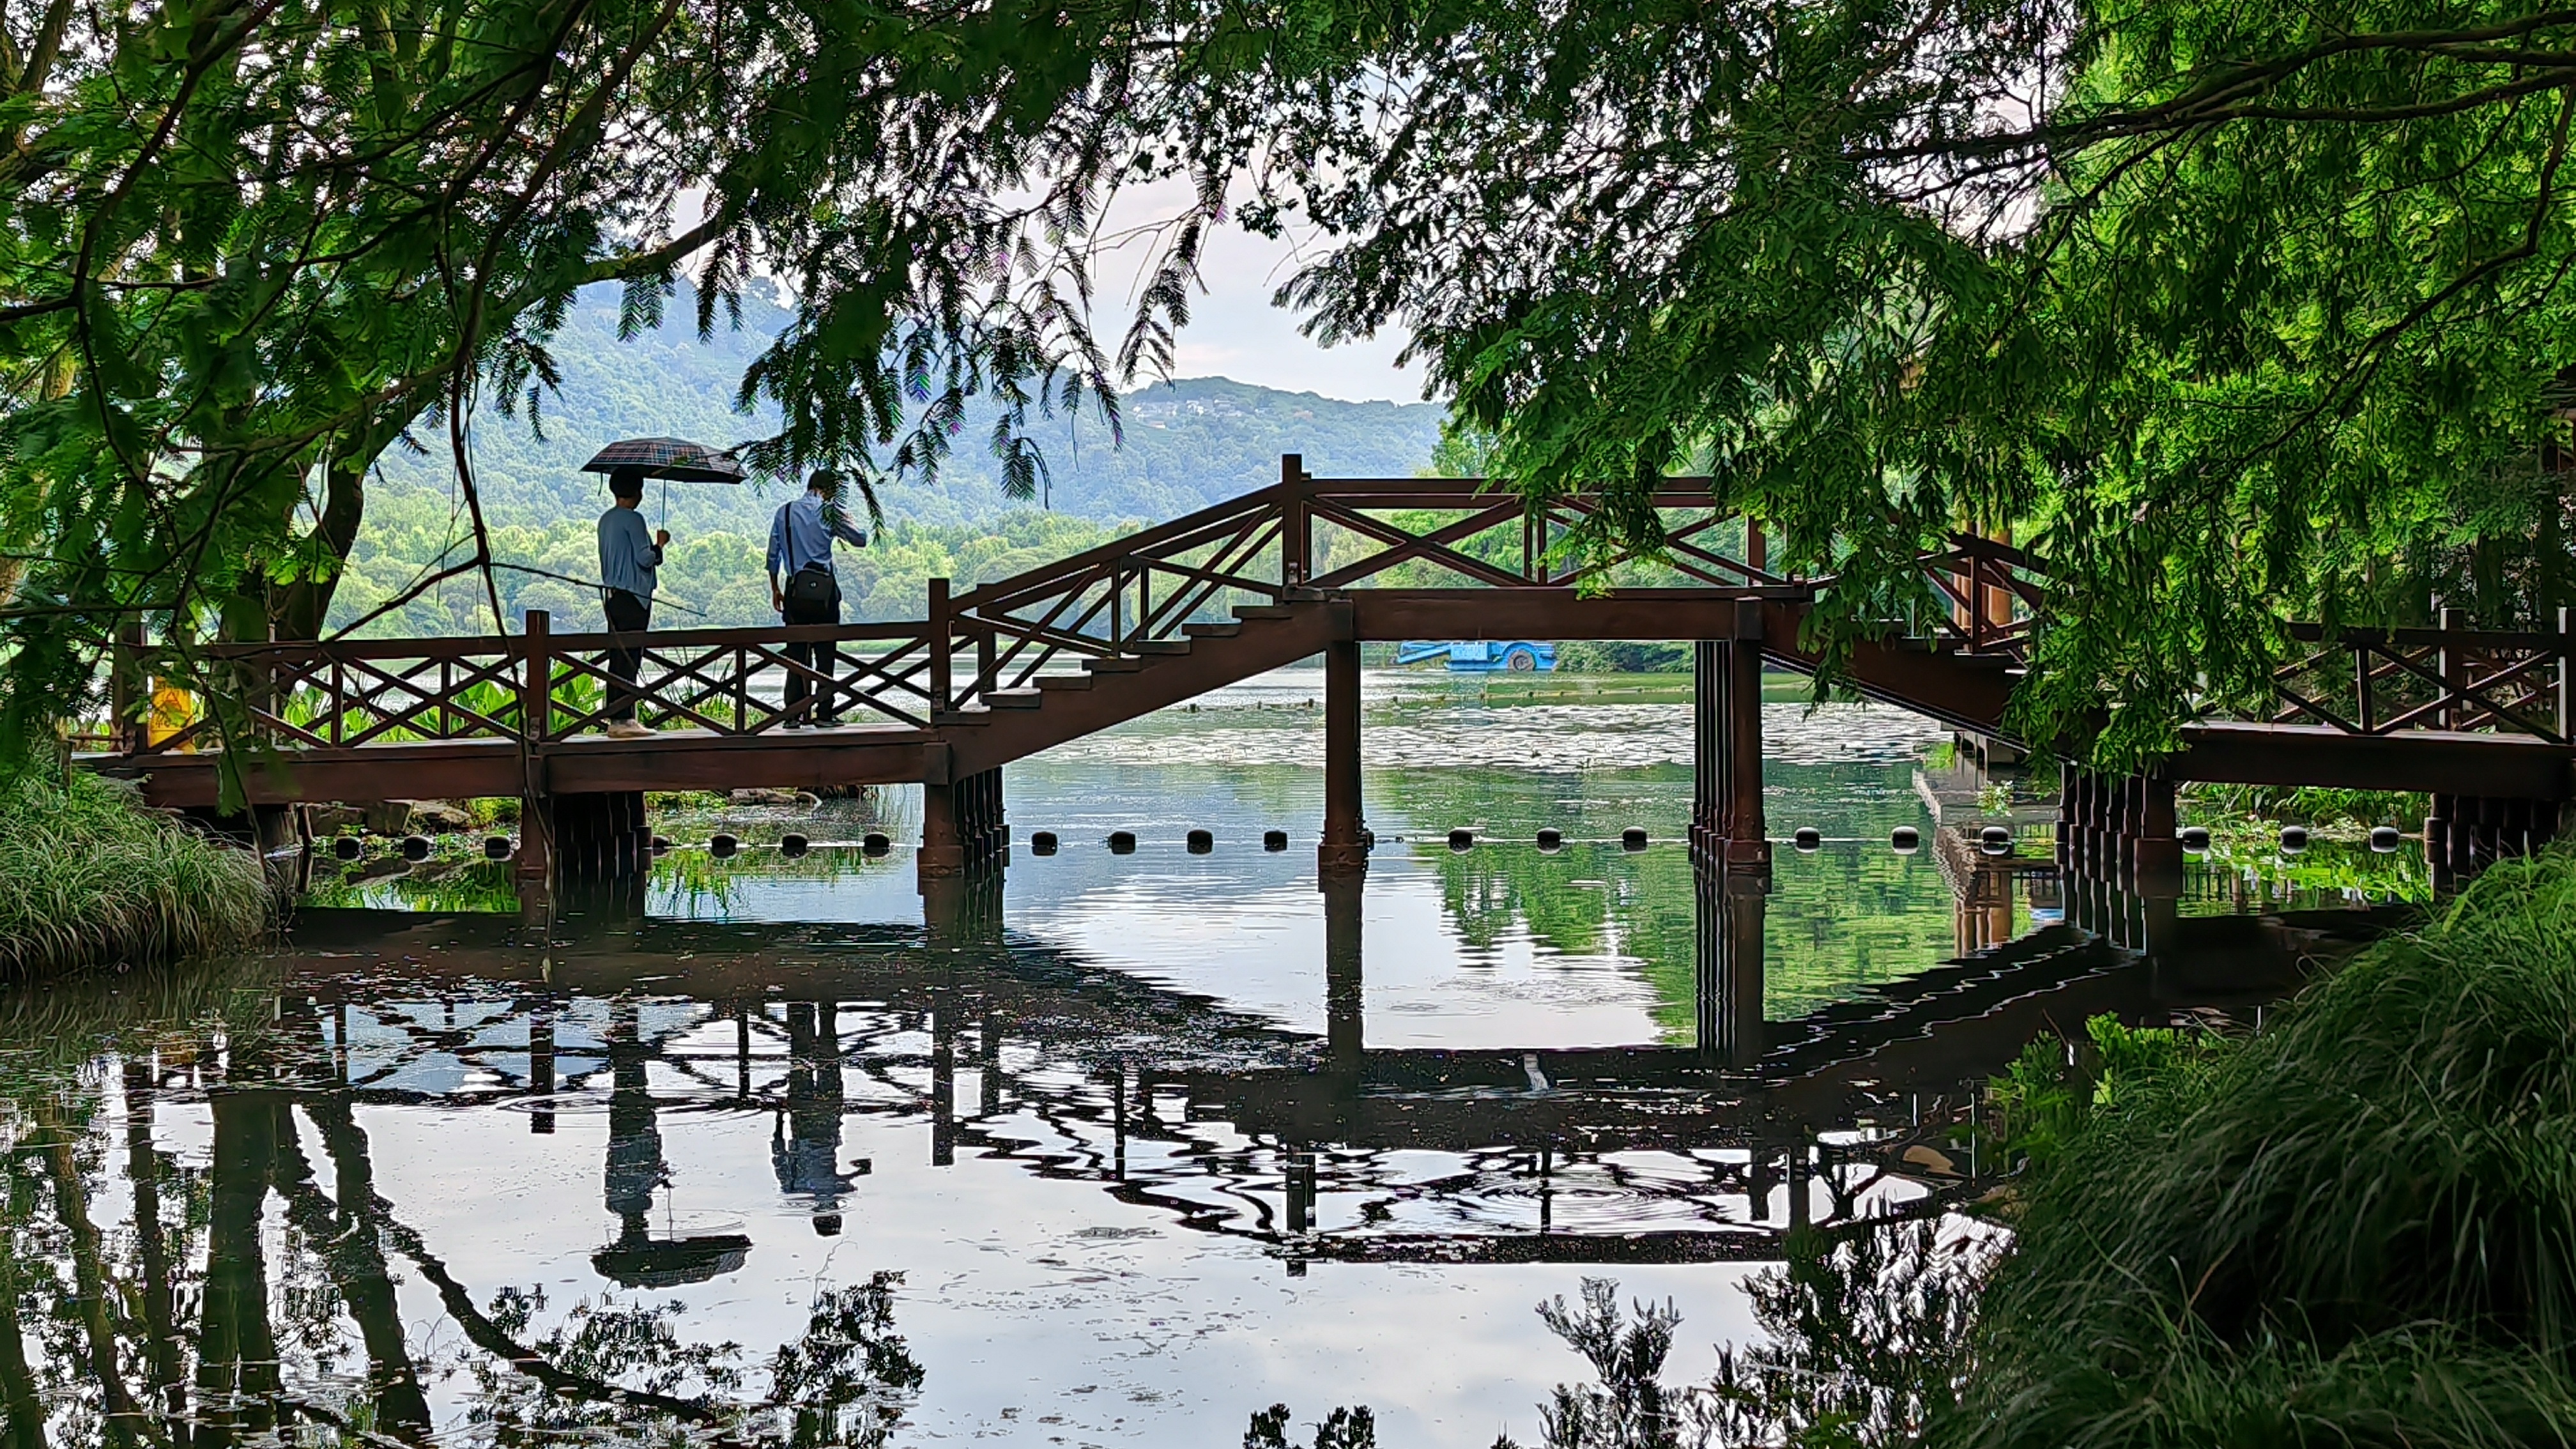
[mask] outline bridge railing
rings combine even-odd
[[[1291,454],[1277,484],[1004,580],[951,595],[934,579],[930,630],[951,642],[945,654],[972,659],[961,671],[944,657],[934,667],[934,692],[943,708],[968,708],[998,691],[1025,689],[1040,675],[1080,660],[1148,652],[1188,637],[1191,624],[1223,623],[1237,605],[1277,605],[1296,595],[1364,586],[1567,590],[1595,583],[1702,588],[1766,587],[1790,583],[1764,568],[1761,529],[1710,505],[1706,480],[1678,478],[1647,502],[1660,515],[1665,541],[1659,557],[1617,548],[1568,557],[1567,538],[1599,515],[1602,500],[1576,495],[1532,509],[1521,495],[1482,478],[1326,479],[1309,475]]]
[[[612,650],[641,650],[636,693],[642,720],[732,736],[758,736],[814,716],[925,728],[943,711],[974,707],[1083,659],[1154,653],[1189,637],[1189,625],[1227,622],[1233,608],[1352,588],[1822,588],[1771,572],[1760,525],[1709,503],[1709,479],[1676,478],[1641,503],[1655,512],[1664,541],[1653,551],[1608,544],[1601,498],[1577,494],[1532,507],[1519,493],[1483,478],[1317,479],[1291,454],[1276,484],[1003,580],[951,595],[946,580],[930,580],[929,618],[917,623],[653,631],[632,639],[597,633],[552,635],[543,612],[531,610],[522,636],[220,645],[190,651],[196,666],[232,680],[250,733],[279,748],[343,749],[383,743],[501,739],[553,743],[603,722],[610,708]],[[2019,653],[2041,604],[2039,570],[2009,545],[1965,537],[1922,563],[1945,614],[1914,629],[1968,651]],[[143,727],[146,710],[124,688],[114,711],[124,751],[150,755],[213,745],[217,726],[203,718]],[[153,652],[127,644],[113,673],[121,681],[151,676]],[[808,698],[792,706],[785,697],[797,681]]]
[[[2571,633],[2571,610],[2560,609],[2555,630],[2476,630],[2466,627],[2462,610],[2444,610],[2436,628],[2326,630],[2308,624],[2290,629],[2305,651],[2276,672],[2278,702],[2271,723],[2324,725],[2346,734],[2377,735],[2423,730],[2519,735],[2564,744],[2576,737],[2576,633]]]
[[[354,640],[211,645],[192,652],[200,668],[226,682],[243,707],[234,725],[276,749],[345,749],[369,745],[498,739],[533,744],[558,742],[605,722],[620,686],[610,665],[614,652],[632,649],[640,655],[633,695],[644,724],[700,729],[721,736],[757,736],[830,713],[845,721],[927,727],[932,705],[930,631],[924,623],[554,634],[546,611],[530,611],[521,635],[378,641]],[[121,710],[110,743],[119,753],[147,756],[200,750],[218,743],[218,722],[203,716],[152,722],[146,708]],[[119,672],[149,678],[167,651],[137,650],[119,659]],[[804,681],[803,701],[788,702],[789,683]]]

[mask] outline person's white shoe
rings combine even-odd
[[[606,727],[605,732],[610,739],[640,739],[653,737],[654,731],[635,720],[611,721]]]

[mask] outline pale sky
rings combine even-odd
[[[1295,315],[1269,305],[1272,295],[1298,268],[1294,241],[1268,241],[1228,224],[1209,238],[1201,253],[1205,292],[1192,298],[1192,321],[1178,336],[1172,377],[1219,376],[1251,384],[1354,401],[1421,402],[1422,367],[1397,368],[1395,360],[1404,338],[1391,334],[1326,350],[1299,332]],[[1170,215],[1190,194],[1179,182],[1124,190],[1109,209],[1106,231],[1115,233]],[[1133,278],[1146,262],[1141,242],[1100,261],[1102,310],[1122,310],[1133,305]]]
[[[1395,361],[1404,339],[1393,333],[1327,350],[1302,335],[1292,314],[1269,305],[1272,294],[1298,269],[1295,239],[1265,240],[1228,223],[1201,250],[1204,292],[1192,298],[1192,323],[1177,337],[1172,378],[1222,376],[1236,381],[1350,401],[1422,402],[1420,365],[1399,369]],[[1142,239],[1098,260],[1097,326],[1110,339],[1123,333],[1123,314],[1133,306],[1135,282],[1150,258]],[[1112,234],[1141,227],[1178,212],[1191,195],[1186,183],[1168,182],[1123,190],[1111,204],[1102,230]],[[703,193],[690,189],[675,203],[674,218],[694,218],[703,204]]]

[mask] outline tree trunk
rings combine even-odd
[[[335,451],[323,465],[324,504],[310,541],[316,551],[331,559],[329,577],[296,579],[271,586],[268,612],[275,638],[286,640],[318,640],[325,625],[340,575],[353,549],[363,521],[366,477],[377,459],[416,414],[416,410],[384,410],[372,411],[350,437],[350,446]]]

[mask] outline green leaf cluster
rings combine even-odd
[[[2576,224],[2564,162],[2576,100],[2576,18],[2493,0],[2352,0],[2297,6],[2090,0],[1831,0],[1815,4],[1508,4],[1416,7],[1363,76],[1279,100],[1298,163],[1264,174],[1265,205],[1321,224],[1337,241],[1280,291],[1326,340],[1401,327],[1465,423],[1491,433],[1490,467],[1538,497],[1603,486],[1621,501],[1593,529],[1605,547],[1654,541],[1647,490],[1672,473],[1712,472],[1718,499],[1770,523],[1775,566],[1839,579],[1815,627],[1832,649],[1933,604],[1913,560],[1960,529],[2015,540],[2045,560],[2054,581],[2017,715],[2030,734],[2120,766],[2166,751],[2195,710],[2262,708],[2291,646],[2285,623],[2416,625],[2449,607],[2490,628],[2550,624],[2576,597],[2567,476]]]

